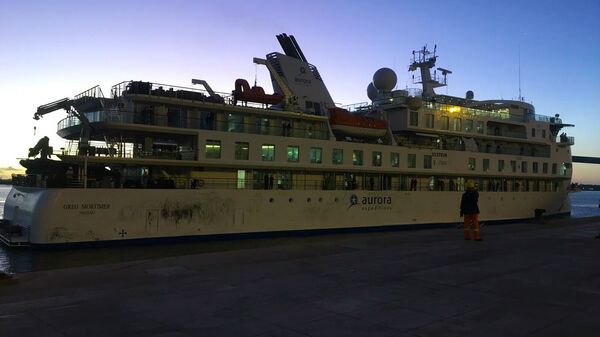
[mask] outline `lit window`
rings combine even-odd
[[[431,169],[432,167],[432,156],[430,155],[424,155],[424,159],[423,166],[425,169]]]
[[[205,155],[206,153],[206,158],[211,159],[220,159],[221,157],[221,141],[219,140],[207,140],[206,143],[206,150]]]
[[[309,152],[310,162],[313,163],[322,163],[322,148],[316,148],[312,147],[314,148],[310,148],[310,154]]]
[[[343,149],[333,149],[332,158],[332,163],[337,165],[342,164],[343,164]]]
[[[382,153],[377,151],[376,151],[372,153],[372,165],[375,166],[381,166],[382,162]]]
[[[453,119],[452,117],[452,131],[458,131],[458,132],[462,131],[461,119],[459,118],[454,117]]]
[[[476,122],[477,128],[477,133],[479,133],[483,134],[484,132],[484,126],[483,121],[478,121]]]
[[[399,167],[399,154],[397,153],[391,153],[390,156],[390,163],[392,167]]]
[[[416,154],[408,154],[407,161],[408,168],[416,168]]]
[[[297,146],[287,146],[287,161],[290,162],[298,162],[299,160],[299,147]]]
[[[476,168],[476,158],[468,158],[468,169],[471,170],[475,170]]]
[[[363,151],[359,150],[353,150],[352,158],[353,162],[353,166],[354,165],[360,166],[363,165]]]
[[[261,147],[261,157],[263,161],[273,161],[274,159],[274,145],[267,144],[263,144]]]
[[[235,159],[238,160],[248,160],[249,158],[249,143],[245,142],[236,142],[235,145]]]

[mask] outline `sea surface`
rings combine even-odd
[[[293,237],[291,238],[273,238],[238,240],[210,241],[202,241],[191,243],[170,244],[146,246],[115,247],[80,249],[40,250],[18,249],[8,249],[0,244],[0,271],[15,272],[23,272],[63,268],[159,258],[162,257],[236,250],[281,245],[302,240],[314,240],[309,237]],[[572,208],[571,217],[576,218],[600,216],[600,191],[583,191],[570,193]],[[2,218],[4,209],[4,203],[12,186],[0,185],[0,218]],[[334,240],[347,234],[327,236],[327,240]]]

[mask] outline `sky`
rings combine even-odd
[[[376,70],[382,67],[392,68],[398,74],[398,88],[415,87],[407,68],[413,50],[437,44],[438,66],[454,71],[448,78],[448,87],[437,89],[438,93],[464,97],[466,90],[473,90],[477,99],[516,99],[519,94],[519,63],[521,70],[521,91],[526,101],[535,104],[537,114],[552,115],[559,113],[564,122],[576,125],[563,131],[575,137],[574,155],[600,157],[600,103],[600,21],[597,16],[600,11],[600,0],[546,1],[509,0],[499,1],[325,1],[150,1],[18,1],[0,0],[0,176],[7,176],[41,136],[48,135],[55,149],[65,145],[56,134],[56,123],[67,115],[59,110],[38,121],[31,119],[38,106],[65,97],[71,97],[98,84],[108,96],[112,85],[127,80],[140,80],[191,87],[191,78],[205,79],[218,92],[232,92],[236,78],[258,79],[258,83],[271,92],[267,70],[253,65],[252,59],[281,49],[274,35],[286,32],[295,36],[309,62],[317,66],[335,102],[345,104],[367,101],[366,88]],[[574,164],[573,182],[600,184],[600,165]]]

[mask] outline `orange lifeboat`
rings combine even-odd
[[[329,119],[331,127],[333,131],[352,136],[375,137],[381,137],[385,135],[387,131],[387,123],[383,120],[361,116],[357,116],[350,114],[347,110],[340,108],[331,108],[329,111]]]
[[[235,82],[235,89],[233,93],[234,98],[234,102],[240,101],[253,102],[267,104],[278,104],[283,100],[284,96],[276,93],[272,94],[266,94],[263,88],[259,86],[254,86],[250,89],[248,82],[244,79],[237,79]]]

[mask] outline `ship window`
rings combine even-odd
[[[516,161],[512,161],[511,159],[510,163],[511,171],[512,173],[516,173]]]
[[[557,165],[558,164],[554,163],[552,165],[552,174],[557,174]]]
[[[462,129],[461,123],[461,119],[456,117],[455,117],[453,118],[452,119],[452,131],[456,131],[460,132]]]
[[[418,115],[419,117],[418,111],[410,111],[410,126],[418,126]]]
[[[343,164],[343,149],[335,149],[334,147],[332,155],[332,163],[335,164],[340,165],[338,164]]]
[[[399,167],[399,154],[397,153],[391,153],[390,156],[390,163],[392,167]]]
[[[263,161],[273,161],[274,159],[274,145],[267,144],[263,144],[261,147],[261,156]]]
[[[505,164],[504,160],[498,160],[498,172],[503,172],[504,170],[504,164]]]
[[[243,116],[235,114],[230,113],[227,117],[227,131],[232,132],[244,132],[243,125]]]
[[[432,114],[425,114],[425,127],[430,128],[434,128],[434,115]]]
[[[465,128],[465,132],[472,132],[473,130],[474,121],[470,119],[467,119],[466,122]]]
[[[545,138],[546,136],[546,130],[544,129],[541,130],[542,134],[542,138]]]
[[[408,154],[407,161],[408,168],[416,168],[416,154]]]
[[[532,137],[536,137],[536,130],[537,129],[533,128],[531,130],[531,135]]]
[[[532,173],[538,173],[538,162],[533,162],[532,165]]]
[[[249,143],[245,142],[236,142],[235,145],[235,159],[238,160],[248,160],[249,158]]]
[[[361,150],[353,150],[352,158],[353,160],[353,165],[362,166],[363,164],[363,151]]]
[[[424,159],[423,166],[425,169],[431,169],[432,167],[432,156],[430,155],[424,155]]]
[[[377,151],[373,151],[375,152],[372,152],[372,165],[375,166],[381,166],[382,162],[382,153]]]
[[[287,146],[287,161],[290,162],[298,162],[299,160],[299,147],[297,146]]]
[[[570,169],[572,164],[563,162],[561,165],[560,170],[560,175],[562,176],[566,176],[568,172],[568,169]]]
[[[548,163],[544,162],[542,165],[542,172],[545,174],[549,173],[548,172]]]
[[[217,159],[221,158],[221,141],[219,140],[207,140],[206,143],[206,158],[213,159]]]
[[[489,159],[483,159],[483,171],[485,172],[489,171],[490,161]]]
[[[521,173],[527,173],[527,163],[526,161],[522,161],[521,166]]]
[[[310,149],[310,154],[309,152],[310,162],[313,163],[322,163],[322,148],[319,148],[313,147],[311,148]]]
[[[468,158],[468,169],[471,170],[475,170],[476,168],[476,158]]]
[[[446,130],[450,129],[449,128],[449,117],[447,116],[442,116],[440,120],[441,122],[441,129]]]
[[[483,121],[478,121],[476,122],[477,128],[477,133],[479,133],[483,134],[484,132],[484,126]]]

